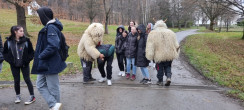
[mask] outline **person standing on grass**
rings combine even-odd
[[[3,51],[3,47],[1,35],[0,36],[0,74],[2,70],[2,65],[4,60]]]
[[[172,73],[171,70],[172,61],[177,58],[179,57],[179,44],[176,38],[176,34],[172,31],[173,30],[167,29],[167,25],[165,24],[163,20],[158,20],[160,21],[157,21],[154,27],[154,30],[149,33],[147,41],[146,50],[146,58],[149,60],[154,60],[157,64],[157,68],[158,72],[157,76],[158,80],[157,84],[159,85],[163,85],[163,79],[164,73],[167,78],[166,81],[165,86],[170,86]]]
[[[77,53],[80,58],[82,67],[83,69],[83,84],[89,83],[96,80],[96,79],[93,78],[91,74],[92,67],[92,63],[95,59],[99,58],[103,60],[104,59],[104,55],[99,52],[97,48],[96,50],[96,46],[100,45],[103,39],[104,33],[104,28],[102,24],[100,23],[92,23],[92,24],[87,27],[89,28],[87,28],[82,36],[77,49]]]
[[[140,81],[140,83],[145,84],[151,84],[151,81],[148,69],[147,67],[148,67],[150,61],[146,58],[145,53],[146,55],[145,51],[147,39],[146,28],[143,24],[142,24],[137,27],[138,32],[137,41],[137,51],[136,55],[135,64],[137,67],[140,67],[142,73],[144,78]]]
[[[14,78],[14,86],[16,94],[16,98],[15,102],[16,104],[21,102],[20,89],[20,70],[22,71],[23,77],[28,87],[28,88],[30,95],[30,99],[24,103],[27,105],[28,105],[36,101],[34,94],[33,86],[30,77],[30,71],[29,64],[32,59],[33,59],[34,55],[34,51],[30,39],[24,36],[24,32],[23,27],[19,26],[12,26],[10,32],[11,30],[11,34],[10,36],[5,39],[7,39],[4,44],[3,56],[4,56],[5,61],[9,63],[10,64],[10,68],[12,72],[12,74]]]
[[[136,69],[135,62],[136,54],[137,42],[137,38],[138,34],[136,28],[137,27],[131,27],[131,33],[129,33],[128,38],[127,38],[125,43],[124,45],[125,49],[125,53],[127,65],[126,74],[126,79],[132,78],[131,79],[132,81],[136,79]],[[130,73],[131,67],[132,65],[132,67],[133,72],[132,77]]]
[[[117,30],[117,34],[115,44],[116,49],[116,53],[118,64],[120,71],[118,75],[120,76],[122,76],[120,75],[125,76],[125,69],[123,60],[125,60],[124,50],[123,52],[122,48],[124,44],[124,40],[125,41],[127,34],[125,37],[124,34],[125,31],[124,26],[119,26]]]
[[[106,81],[106,76],[104,68],[106,62],[107,64],[106,68],[107,76],[107,85],[110,86],[112,85],[111,78],[112,80],[112,65],[114,56],[114,52],[115,48],[113,45],[109,44],[105,45],[100,45],[96,47],[100,53],[104,55],[105,56],[104,59],[100,59],[100,58],[97,59],[98,67],[98,68],[100,72],[102,77],[99,81],[101,83],[105,81]]]
[[[58,74],[62,72],[66,67],[67,66],[65,62],[66,61],[63,61],[59,52],[60,46],[61,30],[62,32],[63,28],[62,24],[58,19],[54,19],[53,16],[53,12],[50,8],[46,7],[42,7],[37,10],[37,12],[40,18],[41,22],[44,26],[39,32],[37,41],[32,70],[32,74],[37,74],[37,79],[36,84],[37,88],[51,110],[60,110],[62,106],[62,103],[60,103],[60,95],[59,80],[59,76]]]

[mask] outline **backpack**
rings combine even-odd
[[[59,53],[61,57],[62,61],[66,61],[66,60],[69,56],[68,52],[69,48],[69,46],[67,45],[65,37],[61,31],[60,32],[59,38],[60,40],[60,46]]]

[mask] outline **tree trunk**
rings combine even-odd
[[[109,17],[110,16],[106,15],[105,26],[105,34],[108,34],[108,23]]]
[[[244,41],[244,25],[243,28],[243,34],[242,38]]]
[[[228,33],[229,29],[229,19],[227,19],[227,24],[226,22],[227,30],[226,30]]]
[[[15,4],[17,16],[17,25],[19,25],[23,27],[25,35],[29,37],[30,37],[29,32],[28,34],[26,23],[25,8],[20,6],[21,5]]]
[[[211,19],[210,21],[210,25],[209,30],[214,31],[214,19]]]
[[[178,30],[181,30],[181,27],[180,20],[177,21],[178,25]]]

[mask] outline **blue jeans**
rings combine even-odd
[[[145,78],[150,79],[149,74],[148,68],[146,67],[140,67],[142,73],[144,77]]]
[[[48,104],[49,108],[52,108],[56,103],[60,103],[60,97],[59,82],[59,78],[58,74],[53,74],[49,75],[39,74],[37,77],[37,85],[36,85],[38,90],[42,96]]]
[[[131,69],[131,63],[133,67],[133,69],[132,67],[133,73],[135,76],[136,74],[136,69],[137,69],[135,65],[135,58],[126,58],[127,65],[127,69],[126,73],[129,74]]]

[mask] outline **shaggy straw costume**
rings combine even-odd
[[[82,37],[79,43],[78,47],[77,52],[81,60],[81,62],[83,69],[83,81],[86,82],[91,81],[93,79],[91,75],[92,64],[92,60],[93,61],[98,58],[101,53],[96,49],[96,47],[100,42],[101,44],[104,34],[104,29],[102,24],[98,23],[92,23],[85,31],[85,32]]]
[[[177,40],[176,39],[176,35],[173,31],[169,30],[163,20],[158,20],[160,21],[157,21],[154,27],[154,30],[151,31],[148,36],[146,48],[146,58],[149,60],[154,60],[157,64],[159,68],[158,69],[158,74],[157,76],[159,80],[159,82],[160,84],[163,80],[163,76],[165,72],[165,74],[170,81],[170,79],[172,74],[171,71],[171,66],[173,59],[175,59],[179,57],[179,44]]]

